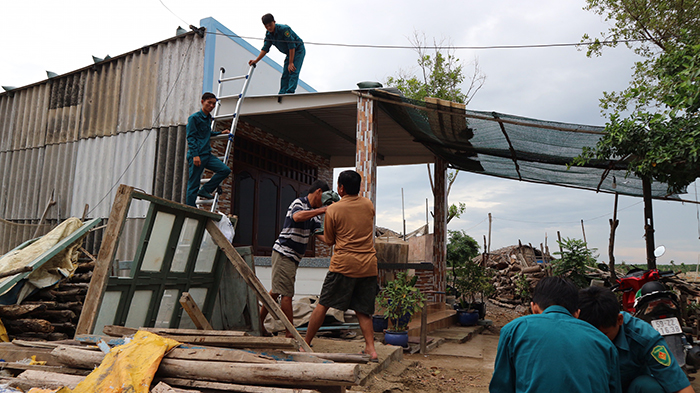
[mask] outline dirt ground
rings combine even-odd
[[[487,392],[493,369],[500,328],[523,313],[525,309],[512,310],[488,304],[486,318],[493,321],[493,325],[486,328],[482,333],[465,343],[446,342],[425,355],[404,353],[404,361],[392,363],[387,369],[370,378],[366,385],[353,387],[351,391],[360,391],[372,393],[458,393]]]

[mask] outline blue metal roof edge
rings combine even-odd
[[[260,53],[260,49],[257,49],[249,43],[243,39],[212,17],[208,17],[200,20],[200,25],[206,28],[208,33],[214,33],[218,30],[247,50],[255,57]],[[207,39],[205,49],[203,83],[203,88],[202,93],[209,92],[213,92],[214,71],[214,63],[216,47],[215,40],[211,40]],[[283,73],[282,66],[277,63],[266,56],[262,60],[279,72]],[[317,92],[315,89],[300,79],[299,85],[310,92]]]

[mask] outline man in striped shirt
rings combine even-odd
[[[320,216],[326,212],[326,206],[322,206],[322,194],[330,189],[327,183],[321,180],[316,180],[310,187],[307,196],[295,199],[288,209],[281,232],[273,247],[272,258],[271,288],[270,294],[275,301],[281,296],[280,307],[289,320],[293,324],[293,316],[292,299],[294,295],[296,272],[300,261],[306,251],[308,242],[312,239],[314,231],[322,226],[322,221]],[[260,315],[263,335],[269,335],[264,326],[264,320],[267,315],[268,311],[263,305]],[[316,235],[321,241],[325,240],[322,235]],[[287,337],[292,337],[290,332],[286,332]]]

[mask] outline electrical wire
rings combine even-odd
[[[556,47],[571,47],[588,46],[596,44],[604,45],[624,43],[644,42],[649,40],[643,39],[633,39],[635,40],[604,41],[590,42],[568,43],[536,44],[512,45],[471,46],[421,46],[422,49],[427,49],[474,50],[511,49],[545,48]],[[307,41],[303,41],[304,45],[327,46],[339,47],[358,48],[383,49],[415,49],[415,46],[405,45],[383,45],[361,44],[329,43]],[[242,39],[263,41],[265,38],[246,36],[242,36],[235,34],[227,34],[216,31],[212,32],[207,31],[206,34],[225,36],[231,38],[238,38]],[[269,40],[273,42],[278,40]]]
[[[94,211],[111,193],[120,183],[121,180],[129,169],[137,157],[159,121],[160,117],[164,110],[179,80],[185,65],[186,65],[189,58],[191,48],[194,40],[191,40],[187,49],[176,78],[170,88],[164,102],[146,135],[133,156],[129,163],[114,184],[92,209],[89,210],[88,215]]]
[[[186,27],[191,25],[186,21],[173,12],[173,11],[164,4],[162,0],[159,0],[160,4],[165,8],[173,15],[180,20],[185,24],[185,28]]]
[[[554,221],[550,222],[542,221],[530,221],[510,219],[502,218],[498,218],[499,220],[512,222],[516,222],[530,224],[546,224],[555,225],[572,224],[576,224],[580,223],[580,220],[574,221],[562,221],[558,222]],[[618,209],[618,211],[622,211],[643,203],[643,201],[639,201],[631,205]],[[588,219],[584,219],[584,221],[593,221],[601,218],[608,217],[608,213]],[[493,219],[495,220],[497,219],[494,215]]]

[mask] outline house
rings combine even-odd
[[[260,52],[213,18],[201,20],[201,28],[90,65],[80,69],[0,94],[0,185],[0,254],[33,236],[39,222],[56,223],[69,217],[108,218],[118,184],[127,184],[159,197],[184,203],[188,171],[186,160],[186,126],[188,115],[198,110],[202,92],[217,91],[221,68],[228,77],[247,73],[247,61]],[[239,216],[235,245],[252,245],[263,283],[267,274],[265,263],[291,200],[306,193],[306,187],[319,178],[332,184],[333,167],[355,166],[364,177],[363,194],[376,202],[376,166],[436,162],[435,155],[378,106],[383,92],[372,88],[319,93],[301,80],[296,95],[277,96],[281,66],[266,57],[256,68],[237,127],[233,159],[229,164],[234,174],[223,184],[224,194],[218,207],[222,212]],[[115,273],[133,259],[148,209],[143,201],[134,201],[130,208],[113,268]],[[331,252],[327,246],[318,242],[310,246],[303,266],[315,269],[309,280],[319,286]],[[220,114],[232,114],[241,86],[234,83],[221,90]],[[438,159],[436,189],[443,200],[436,205],[436,217],[444,216],[444,178],[447,163]],[[102,230],[87,235],[86,249],[96,255],[101,242]],[[434,280],[426,274],[426,289],[445,284],[443,279]],[[214,141],[213,150],[223,156],[225,140]],[[444,274],[444,262],[436,262],[438,277]],[[312,293],[304,288],[304,278],[300,277],[300,293]],[[438,238],[444,239],[444,224],[439,224]],[[435,241],[435,247],[444,249],[444,241]],[[217,127],[227,127],[226,119],[220,120]]]

